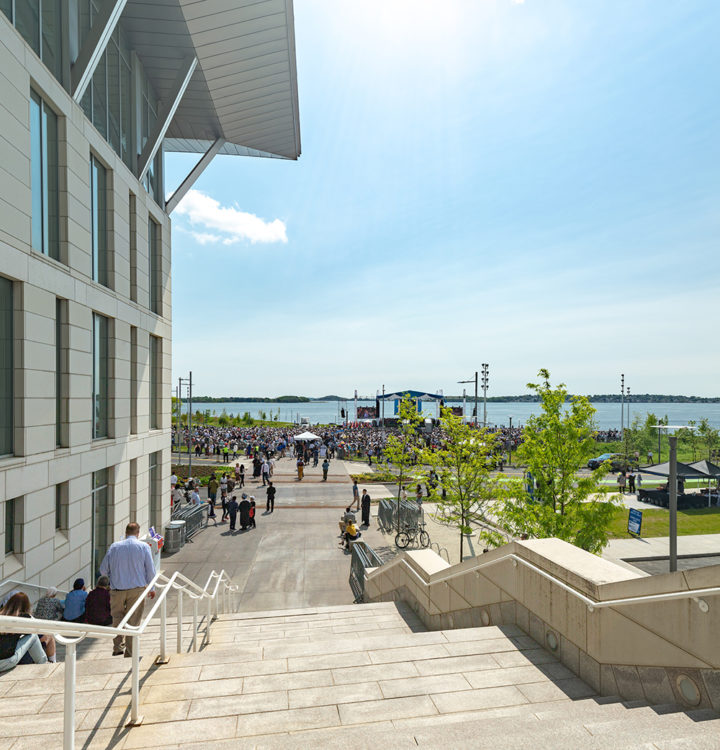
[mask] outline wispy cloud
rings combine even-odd
[[[198,230],[191,232],[196,241],[203,245],[221,242],[225,245],[230,245],[243,241],[254,243],[273,243],[277,242],[288,243],[285,223],[279,219],[267,221],[255,215],[241,210],[235,206],[223,206],[216,200],[198,190],[190,190],[176,209],[176,214],[186,216],[191,227]]]

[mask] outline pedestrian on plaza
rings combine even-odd
[[[223,463],[228,464],[230,459],[229,458],[229,446],[227,442],[226,442],[223,447]]]
[[[330,464],[327,458],[325,458],[322,464],[323,480],[323,481],[327,481],[328,472],[330,465]]]
[[[263,461],[261,470],[262,472],[262,483],[264,487],[269,480],[270,465],[267,459]]]
[[[201,505],[201,499],[197,487],[193,484],[193,488],[190,493],[190,500],[191,504],[196,505]]]
[[[251,505],[249,500],[247,499],[247,495],[243,492],[239,506],[240,522],[241,530],[246,530],[249,524],[249,513]],[[251,501],[255,498],[251,496]]]
[[[240,465],[239,475],[238,479],[239,487],[242,488],[245,486],[245,468],[243,463],[242,465]]]
[[[353,480],[352,493],[353,491],[353,501],[352,505],[356,506],[355,508],[358,512],[360,509],[360,495],[357,480]]]
[[[420,484],[417,484],[416,489],[416,501],[418,505],[422,505],[423,500],[422,499],[423,495],[422,494],[422,489]]]
[[[634,472],[631,470],[629,473],[627,478],[628,482],[628,492],[631,494],[635,494],[636,489],[635,488],[636,478]]]
[[[270,513],[274,512],[274,503],[275,499],[276,489],[273,485],[272,481],[268,481],[268,486],[266,492],[267,499],[266,506],[266,512]]]
[[[238,509],[238,504],[235,496],[233,495],[230,500],[227,504],[227,512],[229,519],[230,523],[229,528],[232,532],[236,530],[236,521]]]
[[[250,507],[248,512],[249,522],[249,528],[256,528],[255,516],[256,514],[256,505],[255,500],[251,498],[250,503]]]
[[[219,485],[214,472],[210,477],[208,484],[208,501],[214,509],[216,502],[217,493]]]
[[[621,471],[618,475],[617,480],[618,487],[621,494],[625,494],[626,481],[626,477],[625,473]]]
[[[300,456],[297,461],[297,467],[298,481],[301,481],[303,479],[305,463],[302,456]]]
[[[652,465],[653,461],[653,452],[650,450],[648,450],[647,453],[647,460],[649,465]]]
[[[235,483],[239,485],[241,478],[241,474],[240,470],[239,463],[236,463],[234,469]]]
[[[642,477],[640,471],[638,471],[635,480],[635,485],[638,496],[640,492],[642,487]]]
[[[140,525],[135,522],[127,524],[125,540],[113,543],[106,554],[100,566],[100,574],[109,578],[110,588],[110,603],[113,627],[117,627],[129,611],[144,593],[145,589],[152,581],[155,575],[155,570],[149,545],[139,540]],[[117,635],[113,641],[113,655],[132,656],[133,640],[131,636],[126,639],[123,635]],[[126,624],[136,627],[141,621],[145,602],[141,600]],[[147,595],[151,600],[156,595],[152,589]]]
[[[361,501],[362,512],[361,515],[362,525],[369,528],[370,522],[370,513],[371,501],[370,496],[366,489],[364,489]]]

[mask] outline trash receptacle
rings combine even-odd
[[[164,549],[167,555],[178,551],[185,544],[185,528],[186,522],[182,520],[169,521],[165,528],[165,536]]]

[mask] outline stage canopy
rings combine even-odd
[[[444,399],[443,394],[434,394],[408,389],[389,394],[381,395],[377,397],[379,400],[394,401],[402,400],[403,397],[408,396],[413,400],[426,401],[440,401]]]
[[[682,479],[697,478],[708,479],[708,473],[700,470],[691,465],[685,464],[681,462],[676,462],[677,468],[677,477]],[[648,474],[669,477],[670,469],[669,461],[664,463],[640,468],[639,472],[643,474]]]
[[[320,437],[308,431],[307,431],[294,436],[294,441],[308,441],[321,440]]]

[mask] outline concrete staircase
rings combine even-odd
[[[590,688],[514,625],[427,632],[412,612],[394,603],[373,604],[223,615],[213,624],[213,644],[197,652],[175,654],[174,625],[168,636],[169,664],[159,667],[152,662],[156,652],[150,639],[143,647],[141,682],[143,726],[124,729],[129,712],[129,660],[110,656],[110,642],[90,641],[78,663],[76,747],[129,748],[354,748],[515,748],[665,750],[720,748],[720,721],[717,714],[596,697]],[[20,667],[0,677],[0,750],[61,747],[64,664],[53,665]]]

